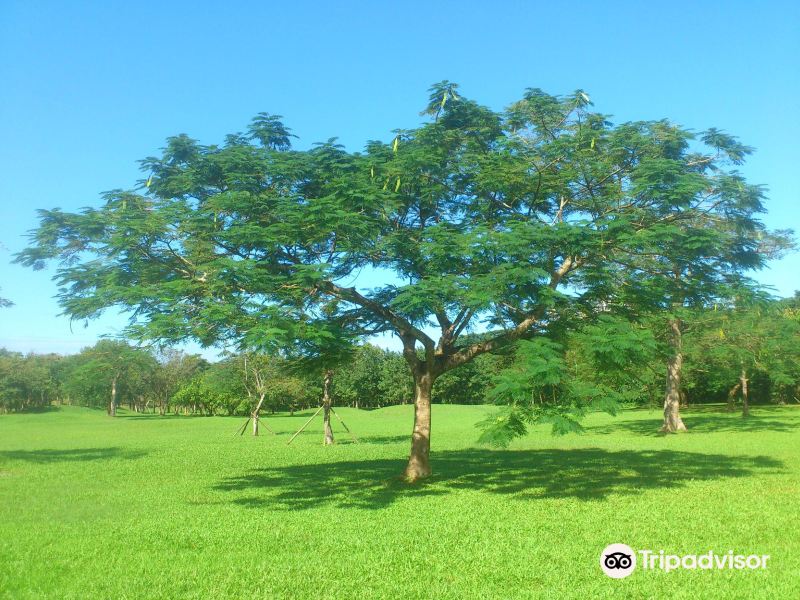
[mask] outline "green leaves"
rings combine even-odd
[[[256,139],[266,148],[282,151],[290,149],[291,145],[290,138],[295,136],[289,132],[292,131],[282,123],[280,115],[271,115],[268,113],[262,112],[252,119],[248,132],[250,139]]]
[[[740,143],[737,138],[715,128],[710,128],[701,135],[701,137],[704,143],[713,148],[719,153],[724,153],[732,163],[738,165],[743,163],[746,156],[754,151],[753,147],[746,146]]]
[[[503,448],[508,446],[513,439],[523,436],[527,433],[527,423],[528,419],[521,409],[516,410],[507,408],[476,424],[481,431],[478,442],[480,443]]]
[[[229,343],[275,349],[280,346],[307,355],[378,332],[393,331],[410,345],[426,347],[426,363],[444,371],[522,339],[553,336],[577,322],[591,323],[599,313],[641,314],[671,306],[716,301],[745,269],[760,267],[767,253],[788,247],[788,237],[769,234],[758,220],[764,192],[724,167],[741,161],[750,150],[726,133],[710,129],[696,141],[692,133],[664,120],[613,125],[604,114],[593,112],[591,99],[583,89],[562,97],[532,88],[503,112],[494,111],[463,96],[455,83],[443,81],[431,87],[423,125],[368,143],[363,153],[349,152],[333,138],[306,151],[291,150],[291,131],[276,114],[258,113],[244,133],[230,134],[221,145],[203,145],[185,134],[169,137],[160,154],[140,161],[145,177],[136,191],[114,190],[104,195],[99,206],[74,213],[43,211],[30,245],[16,260],[35,268],[56,259],[62,308],[72,318],[92,318],[111,306],[129,311],[132,321],[127,333],[144,339],[199,340],[204,344]],[[556,358],[573,350],[539,345],[527,359],[548,393],[557,387],[564,398],[598,398],[610,392],[568,389]],[[480,323],[490,331],[482,342],[463,346],[458,338]],[[590,360],[611,364],[622,351]],[[424,332],[427,325],[440,327],[439,341]],[[363,288],[361,275],[376,275],[370,289]],[[522,393],[503,382],[512,397]]]
[[[519,342],[512,365],[494,377],[494,386],[488,395],[494,402],[506,406],[501,412],[478,425],[483,431],[480,440],[495,445],[507,445],[512,440],[527,433],[527,426],[535,424],[550,424],[553,435],[582,431],[580,420],[588,411],[603,411],[614,415],[620,405],[641,400],[647,393],[646,387],[650,377],[649,366],[658,355],[657,345],[650,331],[627,320],[602,315],[597,321],[569,334],[562,345],[544,337]]]
[[[448,102],[457,102],[461,99],[457,93],[458,84],[443,80],[429,88],[430,95],[428,105],[420,114],[433,116],[438,119],[440,115],[445,108]]]

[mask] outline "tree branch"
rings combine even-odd
[[[436,343],[429,336],[402,317],[378,303],[362,295],[353,287],[347,288],[339,286],[329,281],[325,281],[320,284],[321,289],[343,300],[359,305],[375,314],[380,316],[393,325],[402,340],[407,335],[422,343],[427,352],[433,352]]]
[[[478,342],[453,354],[446,359],[444,365],[445,372],[471,360],[481,354],[492,352],[517,340],[522,338],[529,333],[534,324],[542,318],[546,309],[545,305],[540,304],[538,307],[513,328],[506,330],[502,333],[490,339]],[[551,275],[549,287],[555,289],[566,274],[579,266],[582,262],[575,256],[565,258],[559,267]]]

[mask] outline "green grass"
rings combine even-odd
[[[669,597],[704,598],[792,598],[800,588],[800,409],[755,407],[752,419],[708,411],[688,411],[684,417],[691,433],[665,437],[653,435],[659,421],[658,411],[626,411],[619,416],[591,415],[586,434],[555,438],[541,428],[503,452],[476,446],[475,424],[491,407],[434,406],[433,479],[411,487],[396,479],[407,454],[412,412],[408,405],[370,412],[338,409],[362,443],[352,444],[342,432],[334,447],[322,447],[320,422],[287,447],[285,443],[309,413],[267,419],[279,435],[233,436],[242,419],[123,416],[113,420],[100,411],[66,407],[42,414],[0,416],[0,596],[12,598],[542,598]],[[772,555],[766,571],[636,571],[625,580],[608,580],[599,569],[599,552],[611,542],[679,554],[729,551]]]

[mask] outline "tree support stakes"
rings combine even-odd
[[[254,435],[258,435],[258,427],[261,421],[259,417],[259,413],[265,396],[262,394],[256,407],[242,427],[237,430],[238,435],[242,436],[251,420],[254,420]],[[263,424],[267,431],[275,435],[275,433],[265,421]]]
[[[311,422],[323,409],[323,406],[320,406],[317,410],[308,420],[292,437],[287,443],[288,446]]]
[[[303,425],[292,437],[287,443],[288,446],[313,420],[323,409],[324,405],[318,408],[315,412]],[[336,417],[342,425],[347,433],[353,438],[354,442],[358,443],[359,440],[357,438],[349,429],[341,418],[331,406],[330,410]]]
[[[260,424],[261,424],[266,428],[268,432],[274,435],[276,435],[275,433],[269,426],[265,421],[262,422],[261,418],[256,415],[255,418],[257,418]]]
[[[240,428],[238,428],[235,435],[243,435],[247,427],[250,422],[254,417],[252,414],[244,423]],[[270,428],[268,424],[260,419],[259,418],[259,423],[265,427],[267,431],[275,435],[275,431]]]
[[[334,407],[330,407],[331,412],[333,413],[342,425],[347,433],[353,438],[354,442],[358,443],[358,440],[356,436],[352,433],[338,414],[333,408]]]
[[[235,435],[243,435],[243,434],[246,429],[248,424],[249,424],[252,417],[248,417],[248,418],[245,422],[241,427],[237,429],[237,431]]]

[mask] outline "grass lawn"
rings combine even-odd
[[[553,438],[543,427],[502,452],[477,446],[475,425],[491,407],[433,406],[433,479],[411,487],[394,478],[403,469],[411,427],[411,406],[370,411],[337,410],[361,441],[352,444],[334,419],[338,444],[323,448],[319,421],[287,448],[286,441],[310,413],[267,418],[276,435],[234,437],[241,418],[122,416],[112,420],[100,411],[68,407],[41,414],[0,416],[0,597],[17,598],[458,598],[800,598],[800,409],[755,407],[751,419],[707,410],[686,411],[687,434],[662,437],[653,434],[661,418],[656,410],[625,411],[617,417],[591,415],[587,434]],[[676,554],[726,553],[770,554],[766,571],[635,571],[628,579],[610,580],[599,569],[599,555],[612,542]]]

